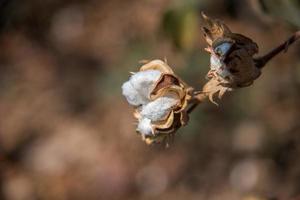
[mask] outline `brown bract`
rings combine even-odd
[[[144,141],[148,144],[157,143],[166,141],[173,136],[176,130],[182,126],[186,125],[188,121],[188,116],[187,111],[189,103],[192,98],[193,89],[189,86],[177,76],[176,76],[171,68],[167,64],[167,63],[160,60],[154,60],[147,63],[140,68],[140,71],[151,70],[157,70],[161,72],[161,76],[154,85],[154,86],[150,94],[150,98],[152,101],[160,97],[170,95],[174,95],[179,98],[179,103],[175,106],[172,109],[164,120],[153,122],[151,122],[154,133],[153,135],[147,135],[143,136]],[[140,118],[139,109],[137,108],[134,113],[134,116],[138,119]]]
[[[211,80],[203,87],[203,92],[208,93],[211,101],[213,101],[212,96],[218,92],[220,99],[224,93],[233,89],[233,88],[246,87],[251,85],[255,79],[257,79],[261,73],[259,69],[255,65],[253,57],[258,52],[258,48],[257,44],[247,37],[241,34],[231,32],[231,30],[222,22],[218,20],[212,19],[208,17],[203,13],[202,14],[203,19],[206,25],[202,27],[203,34],[208,46],[205,50],[209,52],[212,56],[220,62],[219,66],[212,66],[211,62],[211,69],[208,73],[207,77]],[[217,51],[216,52],[217,48],[226,43],[230,48],[226,49],[226,51],[221,53]]]

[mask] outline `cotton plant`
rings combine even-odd
[[[150,61],[141,66],[138,72],[132,73],[131,77],[122,86],[122,92],[128,103],[134,107],[134,116],[137,121],[136,131],[147,144],[160,143],[167,143],[174,135],[178,129],[188,123],[189,115],[199,103],[203,102],[205,99],[209,99],[212,103],[217,104],[214,100],[216,93],[220,99],[228,91],[252,85],[254,81],[261,75],[261,70],[266,64],[270,60],[279,53],[287,50],[288,46],[300,38],[300,30],[286,41],[262,57],[255,56],[258,52],[258,45],[251,39],[239,33],[234,33],[222,22],[208,17],[202,12],[203,20],[205,24],[202,28],[203,34],[208,46],[204,49],[210,53],[210,68],[207,74],[208,82],[203,86],[201,90],[197,90],[185,83],[181,78],[176,75],[166,61],[158,60]]]

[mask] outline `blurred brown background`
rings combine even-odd
[[[192,115],[188,126],[181,128],[170,148],[145,145],[135,133],[132,109],[121,94],[121,85],[129,78],[129,71],[137,71],[138,60],[168,57],[169,63],[182,78],[198,89],[205,83],[205,77],[209,64],[209,55],[202,50],[206,46],[200,32],[200,12],[205,11],[208,15],[224,20],[233,31],[247,35],[258,43],[262,54],[279,44],[300,27],[300,0],[111,0],[107,1],[95,0],[0,0],[0,194],[0,200],[50,200],[113,199],[232,200],[241,200],[295,199],[300,193],[300,55],[300,42],[295,43],[286,54],[281,54],[269,63],[253,86],[227,94],[220,103],[219,107],[207,102],[202,104]]]

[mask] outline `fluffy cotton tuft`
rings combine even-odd
[[[152,120],[150,121],[155,121],[164,120],[165,116],[166,118],[173,106],[175,106],[179,101],[179,100],[177,96],[171,97],[173,96],[164,96],[159,98],[158,98],[155,100],[142,107],[141,116],[147,118]]]
[[[129,104],[136,106],[143,104],[144,104],[145,101],[141,95],[135,90],[130,82],[131,81],[129,81],[125,82],[122,86],[122,93],[126,98]]]
[[[138,72],[131,76],[130,80],[124,83],[122,86],[123,95],[125,96],[129,104],[136,106],[143,105],[147,104],[150,100],[149,99],[150,93],[154,87],[154,83],[160,78],[161,74],[161,72],[157,70],[148,70],[144,71]]]
[[[141,118],[139,122],[137,127],[137,131],[144,135],[152,135],[153,133],[153,129],[151,125],[151,120],[147,118]]]

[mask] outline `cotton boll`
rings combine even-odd
[[[129,104],[136,106],[147,104],[150,101],[149,98],[150,93],[153,88],[154,84],[159,78],[161,74],[161,72],[157,70],[149,70],[145,71],[142,71],[135,74],[131,76],[130,80],[126,82],[122,85],[122,92],[123,94],[126,98]]]
[[[165,96],[158,98],[155,100],[142,107],[141,116],[153,120],[151,121],[156,121],[163,120],[169,113],[173,106],[177,104],[179,101],[178,97],[174,95],[174,97],[172,96]]]
[[[138,131],[144,135],[151,135],[153,134],[153,130],[151,124],[151,120],[147,118],[141,118],[139,122],[137,127],[137,131]]]

